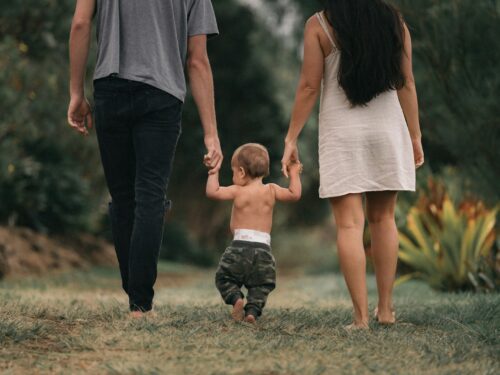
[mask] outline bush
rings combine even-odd
[[[481,201],[469,198],[463,200],[458,206],[451,201],[443,185],[430,180],[429,185],[431,193],[427,196],[422,195],[418,203],[408,213],[407,226],[400,234],[400,260],[414,271],[401,278],[400,282],[412,278],[419,278],[430,284],[433,288],[445,291],[452,291],[473,289],[478,290],[489,290],[498,289],[500,285],[498,275],[499,271],[496,265],[498,255],[494,248],[496,236],[495,231],[497,208],[487,209]]]
[[[27,226],[38,230],[56,233],[77,230],[95,230],[99,213],[98,208],[104,196],[104,185],[95,138],[83,139],[66,125],[66,110],[69,97],[68,92],[67,40],[74,3],[70,1],[30,0],[27,4],[13,3],[0,5],[0,111],[0,197],[0,223]]]

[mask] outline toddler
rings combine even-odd
[[[269,175],[269,157],[267,149],[259,144],[250,143],[240,147],[234,152],[231,162],[231,166],[233,174],[233,185],[226,187],[219,186],[219,177],[218,172],[209,174],[206,189],[207,197],[218,200],[233,200],[230,228],[235,238],[222,255],[216,274],[216,285],[225,303],[233,306],[232,317],[236,320],[244,320],[250,323],[255,323],[256,319],[261,315],[269,293],[275,288],[276,274],[274,257],[271,253],[271,234],[273,210],[276,201],[298,201],[301,196],[301,185],[300,176],[302,166],[299,162],[288,165],[288,170],[290,177],[289,188],[283,188],[275,184],[264,184],[262,179]],[[247,304],[244,303],[244,296],[241,290],[242,285],[247,288]]]

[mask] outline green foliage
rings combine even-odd
[[[414,272],[403,277],[400,281],[414,277],[424,280],[434,288],[447,291],[473,289],[494,289],[500,287],[497,272],[495,254],[493,247],[495,240],[495,228],[497,209],[486,209],[481,201],[465,200],[457,208],[451,201],[443,188],[439,185],[430,186],[434,189],[429,198],[423,196],[417,205],[410,210],[407,221],[407,227],[400,235],[400,250],[399,257],[401,261],[412,268]]]
[[[93,140],[83,140],[71,131],[66,124],[66,109],[68,98],[67,79],[67,41],[73,1],[60,2],[45,0],[0,5],[0,111],[3,115],[0,119],[0,196],[0,223],[10,223],[53,232],[59,232],[77,229],[90,229],[93,216],[102,198],[103,187],[101,169],[95,167],[99,162],[96,145]]]
[[[429,162],[436,169],[444,165],[454,165],[460,168],[463,174],[469,177],[475,189],[489,202],[493,203],[500,199],[498,184],[500,177],[500,170],[497,166],[500,155],[498,144],[500,137],[500,109],[498,102],[500,95],[500,76],[498,68],[500,64],[500,2],[496,0],[447,0],[443,1],[427,0],[418,1],[398,0],[399,4],[412,33],[414,51],[416,80],[419,91],[422,125],[426,150]]]
[[[67,42],[74,0],[27,0],[22,2],[0,2],[0,163],[0,224],[11,223],[56,232],[81,229],[101,231],[104,222],[100,206],[107,196],[94,135],[84,140],[68,128],[65,121],[68,96]],[[471,184],[468,188],[477,191],[485,201],[495,202],[499,199],[498,178],[499,107],[497,103],[500,91],[498,34],[500,34],[498,0],[424,0],[420,1],[398,0],[413,35],[416,75],[420,98],[424,139],[430,173],[451,165],[460,168],[459,178]],[[277,181],[283,140],[300,67],[299,53],[304,21],[322,6],[322,0],[265,1],[267,11],[279,21],[295,9],[300,20],[290,38],[277,35],[275,27],[237,0],[213,0],[222,34],[209,42],[209,52],[214,72],[218,121],[225,158],[222,174],[222,183],[230,183],[229,163],[233,150],[245,141],[261,142],[269,148],[273,165],[272,178]],[[172,219],[166,227],[166,256],[175,259],[195,260],[202,263],[217,256],[227,243],[230,205],[206,200],[204,193],[206,172],[201,162],[204,150],[202,132],[194,102],[189,97],[184,107],[183,130],[168,194],[175,201]],[[275,228],[285,234],[290,231],[290,226],[315,226],[329,214],[328,205],[317,198],[317,122],[314,117],[305,129],[300,144],[301,156],[305,165],[303,197],[298,204],[278,207]],[[87,78],[90,87],[94,57],[91,56]],[[399,208],[404,214],[407,210],[403,203]],[[412,197],[406,200],[408,205],[414,203]],[[315,246],[305,241],[304,246]]]

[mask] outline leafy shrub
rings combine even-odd
[[[464,199],[458,206],[451,201],[443,185],[430,180],[430,195],[422,196],[419,201],[408,213],[407,226],[400,234],[400,250],[399,257],[401,261],[412,268],[414,272],[400,278],[400,282],[412,278],[418,278],[424,280],[436,289],[448,291],[473,289],[480,290],[491,290],[499,287],[496,254],[494,247],[496,236],[495,231],[496,217],[498,209],[487,209],[481,201],[470,199]]]
[[[95,229],[96,217],[101,213],[97,210],[104,196],[104,185],[95,138],[83,139],[66,125],[66,111],[68,99],[67,40],[73,2],[69,1],[56,2],[49,0],[34,1],[28,0],[29,4],[0,4],[0,130],[0,224],[23,225],[42,231],[57,232],[86,229]]]

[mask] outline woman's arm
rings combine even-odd
[[[298,161],[297,139],[300,133],[311,114],[318,97],[321,85],[321,81],[323,77],[324,61],[325,56],[321,47],[318,30],[321,30],[317,18],[313,16],[306,22],[304,41],[304,59],[303,63],[290,123],[288,133],[285,140],[285,149],[282,161],[282,172],[288,178],[287,164],[291,161]]]
[[[421,142],[421,133],[419,119],[419,111],[417,94],[412,64],[412,45],[411,36],[407,26],[404,23],[404,31],[405,35],[404,40],[404,51],[402,63],[402,69],[405,79],[405,84],[402,88],[398,90],[398,97],[406,120],[412,141],[416,166],[419,167],[424,163],[424,157]]]

